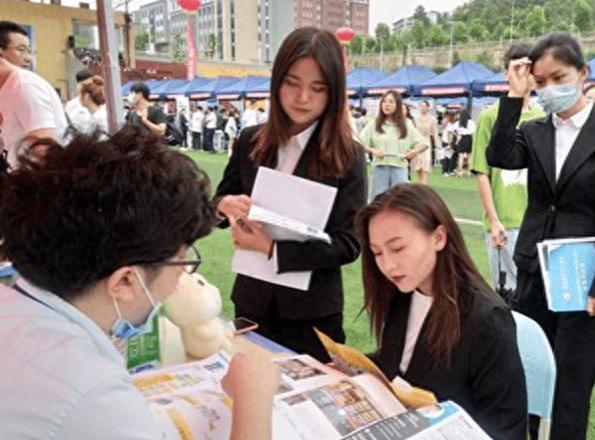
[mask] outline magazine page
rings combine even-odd
[[[345,437],[344,440],[392,440],[396,439],[427,440],[489,440],[490,438],[464,410],[452,401],[448,401],[401,414],[379,421]]]
[[[274,361],[280,366],[282,373],[283,390],[275,397],[273,419],[273,435],[275,439],[292,440],[325,439],[340,439],[360,428],[388,417],[405,412],[405,408],[380,381],[370,374],[366,374],[350,377],[331,369],[308,356],[296,356]]]
[[[547,240],[538,244],[538,250],[543,280],[549,309],[555,312],[587,311],[587,301],[589,292],[595,277],[595,237],[583,237],[585,238],[571,239]]]
[[[433,393],[410,385],[401,378],[392,384],[373,361],[356,349],[336,342],[322,332],[315,329],[316,333],[332,360],[334,368],[338,369],[349,376],[353,376],[365,372],[374,376],[408,408],[419,408],[438,403]]]
[[[133,375],[133,383],[142,393],[162,430],[162,439],[169,440],[229,439],[231,431],[231,414],[232,400],[223,390],[220,383],[228,368],[229,358],[222,352],[203,360],[179,365],[158,370],[148,371]]]

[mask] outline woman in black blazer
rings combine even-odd
[[[552,439],[585,439],[589,413],[589,405],[595,379],[595,296],[595,282],[590,289],[589,312],[553,313],[547,307],[537,253],[537,243],[545,239],[595,236],[595,111],[582,92],[588,72],[580,46],[568,33],[553,33],[540,40],[527,58],[513,61],[513,72],[509,76],[510,93],[500,101],[498,117],[486,155],[489,165],[506,169],[528,168],[528,205],[517,241],[514,258],[518,271],[517,289],[514,308],[535,319],[543,328],[552,344],[557,364],[557,384],[552,421]],[[534,81],[540,102],[551,114],[545,118],[525,123],[517,128],[522,106],[522,96],[530,91]]]
[[[373,202],[358,215],[357,228],[362,241],[362,261],[365,301],[381,349],[371,357],[391,381],[398,375],[413,385],[433,391],[440,401],[450,399],[461,405],[492,438],[506,440],[526,439],[527,401],[524,375],[516,341],[516,329],[512,314],[500,297],[487,285],[473,264],[465,247],[462,235],[447,207],[434,190],[421,184],[399,184],[376,197]]]
[[[271,81],[270,117],[266,124],[243,130],[216,193],[217,210],[231,223],[234,245],[238,248],[261,252],[276,261],[278,273],[297,271],[313,271],[309,289],[304,291],[277,285],[242,275],[237,275],[232,294],[236,315],[250,318],[259,324],[258,332],[298,352],[307,353],[323,361],[329,361],[328,356],[312,329],[316,327],[338,341],[346,340],[342,325],[343,299],[341,266],[356,260],[361,249],[353,232],[353,221],[358,210],[365,204],[366,182],[365,162],[361,147],[353,141],[345,107],[345,74],[340,45],[331,33],[313,28],[301,28],[291,33],[282,44],[274,63]],[[251,203],[250,196],[259,165],[265,166],[336,187],[338,191],[325,230],[331,237],[330,245],[320,241],[273,241],[260,226],[246,219]]]

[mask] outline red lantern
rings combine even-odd
[[[339,41],[343,44],[349,44],[355,35],[355,33],[353,29],[347,27],[343,27],[336,30],[335,35]]]
[[[189,13],[195,13],[200,9],[201,5],[201,0],[177,0],[178,5],[186,12]]]

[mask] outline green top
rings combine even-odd
[[[494,204],[499,220],[506,229],[515,229],[520,227],[527,205],[527,170],[504,170],[489,166],[486,159],[486,151],[491,137],[492,129],[496,122],[498,111],[498,102],[482,111],[478,118],[472,146],[473,156],[472,171],[487,175],[490,179]],[[519,123],[545,116],[544,112],[538,108],[530,108],[522,112]],[[491,224],[484,209],[484,226],[489,232]]]
[[[408,164],[407,160],[397,156],[404,154],[409,150],[420,144],[427,144],[426,139],[422,136],[409,119],[406,120],[407,132],[407,136],[401,140],[399,137],[399,131],[396,125],[385,122],[382,126],[384,133],[378,133],[375,128],[375,120],[370,121],[362,131],[359,136],[360,142],[368,147],[382,150],[389,155],[381,159],[376,157],[373,160],[373,165],[385,165],[406,168]]]

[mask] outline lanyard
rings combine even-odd
[[[20,286],[16,283],[13,287],[13,289],[17,291],[23,295],[24,296],[52,310],[54,310],[53,308],[44,302],[35,297],[26,291]]]

